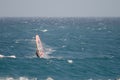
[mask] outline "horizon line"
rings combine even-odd
[[[120,18],[120,16],[0,16],[0,18]]]

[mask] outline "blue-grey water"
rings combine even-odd
[[[9,56],[13,55],[17,57],[15,58],[11,58],[3,57],[5,58],[0,58],[0,79],[7,80],[114,80],[120,78],[120,18],[51,18],[41,17],[43,18],[37,17],[29,18],[0,18],[0,55]],[[35,54],[36,51],[35,36],[37,33],[41,38],[42,43],[46,54],[48,54],[48,58],[47,59],[43,59],[37,58]]]

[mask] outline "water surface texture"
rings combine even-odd
[[[15,58],[1,58],[0,61],[0,79],[7,80],[9,79],[12,80],[16,79],[21,80],[75,80],[114,80],[118,78],[120,78],[120,18],[43,18],[39,18],[35,17],[37,18],[0,18],[0,54],[6,56],[14,55],[17,57]],[[47,54],[49,55],[47,59],[43,59],[37,58],[35,54],[36,51],[35,36],[37,33],[41,38],[42,43],[46,53]]]

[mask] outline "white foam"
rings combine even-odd
[[[53,78],[49,77],[45,80],[55,80]]]
[[[16,56],[14,55],[8,56],[0,55],[0,58],[16,58]]]
[[[73,62],[73,60],[68,60],[67,59],[68,63],[72,64]]]
[[[4,56],[7,57],[12,58],[16,58],[16,56],[14,55],[10,55],[12,56]]]
[[[49,30],[45,29],[40,31],[44,32],[47,32]]]
[[[115,80],[120,80],[120,78],[119,78]]]
[[[20,77],[19,80],[30,80],[26,77]]]
[[[56,51],[57,50],[52,49],[52,48],[48,46],[44,48],[45,52],[45,57],[43,58],[48,59],[50,59],[54,57],[49,55]]]
[[[15,79],[11,77],[7,77],[9,78],[6,78],[6,80],[13,80]]]
[[[15,78],[11,77],[0,77],[0,80],[37,80],[37,78],[34,78],[22,77]]]
[[[45,54],[44,58],[46,59],[50,59],[54,57],[49,55],[51,54],[56,51],[57,50],[55,50],[51,47],[43,43],[44,50]],[[37,58],[36,54],[35,53],[35,52],[31,53],[30,55],[26,55],[25,58]],[[35,48],[32,49],[35,50]]]
[[[29,55],[25,56],[25,58],[32,58],[30,59],[34,58],[37,58],[36,54],[34,53],[36,52],[33,53]],[[43,58],[46,59],[50,59],[52,57],[48,55],[52,53],[48,52],[45,51],[45,54]]]
[[[0,53],[0,58],[3,58],[4,56],[5,55],[1,55]]]
[[[44,44],[44,47],[45,53],[49,55],[50,54],[51,54],[56,51],[57,50],[55,50],[49,46]]]

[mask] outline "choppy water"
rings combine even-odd
[[[0,61],[0,79],[7,80],[29,80],[82,80],[114,80],[118,78],[120,78],[120,18],[0,18],[0,54],[6,56],[14,55],[17,57],[15,58],[1,58]],[[35,37],[36,34],[40,35],[45,51],[49,56],[49,58],[47,59],[41,59],[37,58],[35,54],[36,50]]]

